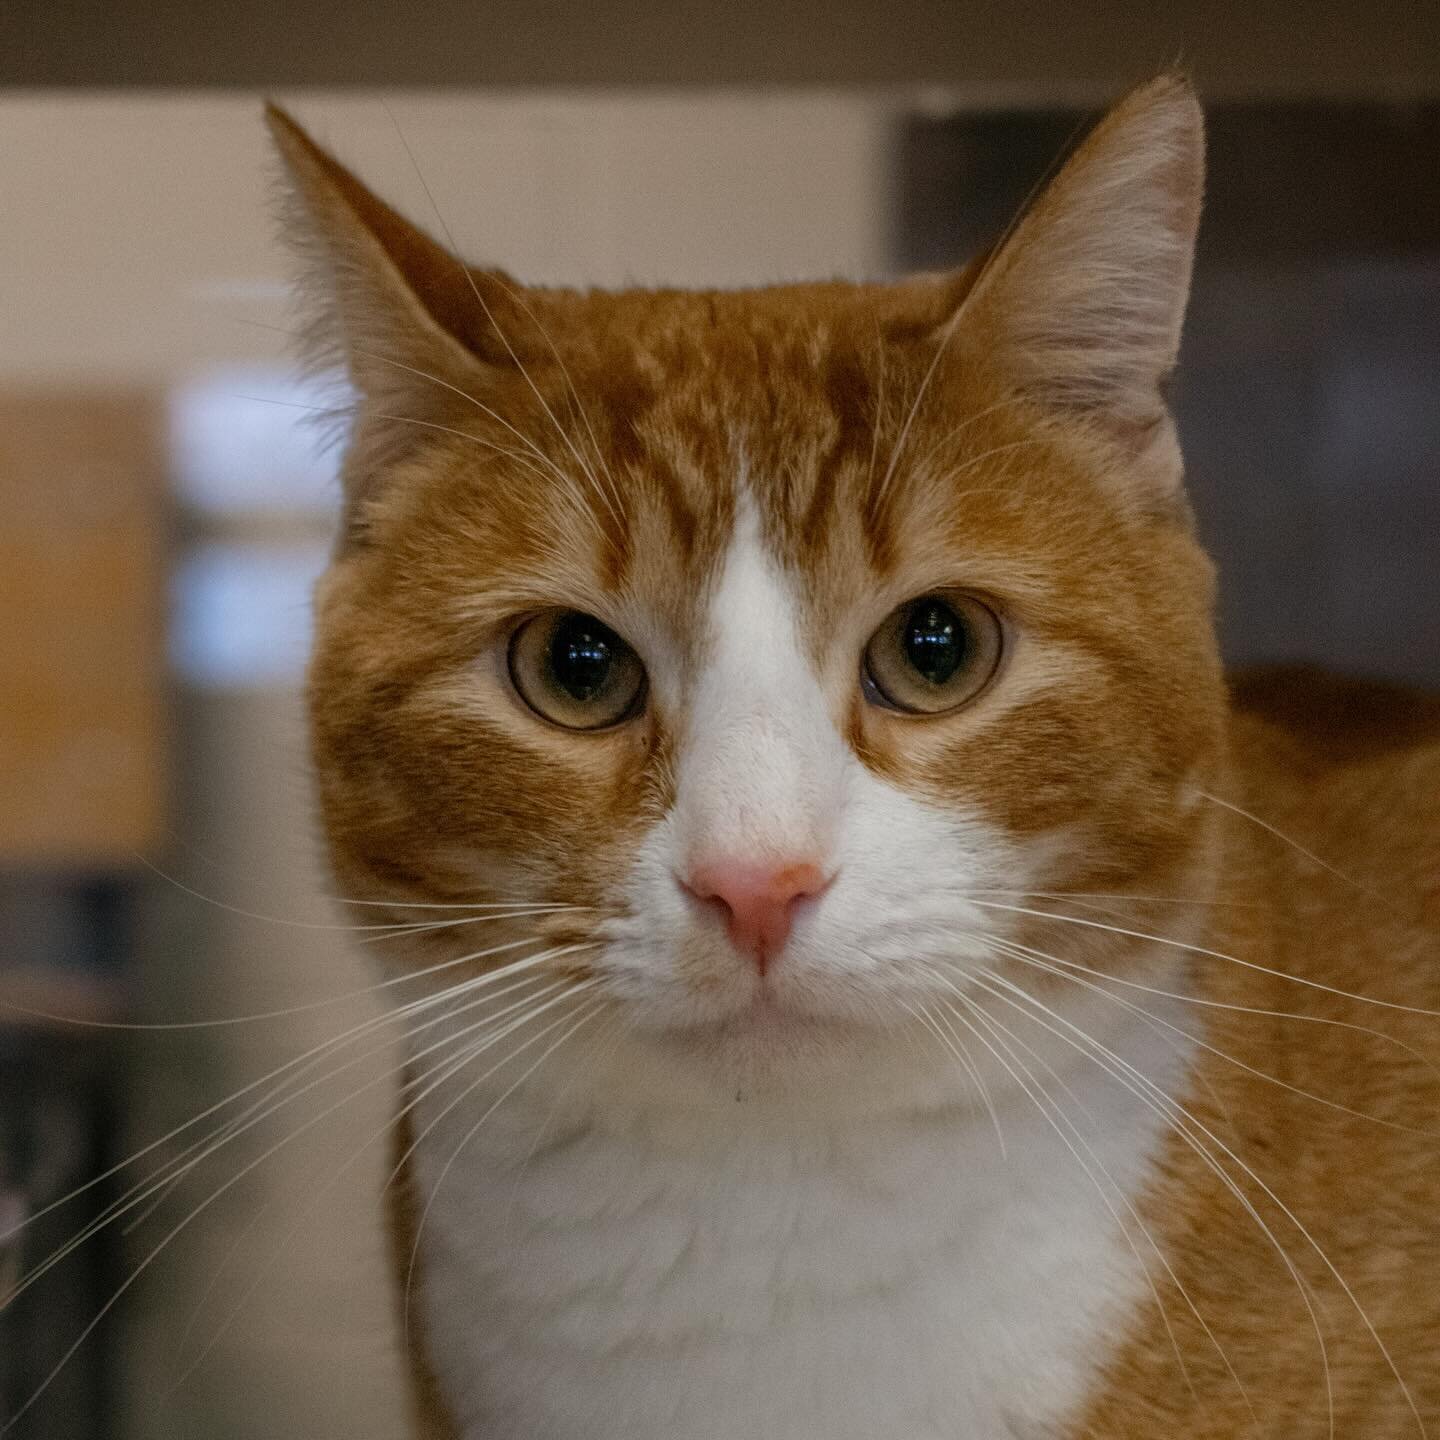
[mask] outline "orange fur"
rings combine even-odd
[[[1197,993],[1205,1001],[1300,1017],[1292,1020],[1217,1010],[1207,1020],[1206,1041],[1231,1059],[1206,1053],[1185,1104],[1268,1183],[1293,1219],[1233,1164],[1225,1162],[1312,1290],[1329,1353],[1336,1433],[1376,1440],[1418,1434],[1415,1419],[1358,1310],[1370,1316],[1429,1427],[1440,1421],[1440,1081],[1440,1020],[1306,989],[1289,980],[1195,957]],[[1232,719],[1232,787],[1224,793],[1334,865],[1337,875],[1238,815],[1227,818],[1222,902],[1200,945],[1387,1004],[1440,1011],[1440,840],[1434,798],[1440,787],[1440,715],[1419,730],[1414,696],[1363,686],[1335,730],[1374,736],[1360,755],[1335,756],[1334,732],[1313,734],[1330,682],[1285,675],[1279,692],[1263,683],[1243,686],[1248,704]],[[1146,1220],[1215,1337],[1204,1337],[1174,1291],[1163,1291],[1197,1395],[1192,1394],[1155,1315],[1148,1316],[1127,1342],[1078,1434],[1096,1437],[1282,1435],[1296,1440],[1327,1435],[1324,1362],[1298,1286],[1256,1224],[1246,1222],[1222,1184],[1179,1139],[1172,1140],[1162,1181],[1148,1199]],[[1262,717],[1265,711],[1292,712],[1300,695],[1317,707],[1293,730]],[[1218,1357],[1223,1348],[1261,1415],[1256,1426]],[[1303,1224],[1354,1293],[1358,1309],[1295,1223]],[[1240,1063],[1295,1088],[1287,1091],[1240,1068]],[[1365,1029],[1309,1023],[1318,1018]]]
[[[1426,1421],[1440,1423],[1440,1054],[1435,1017],[1383,1006],[1439,1009],[1440,723],[1434,702],[1296,680],[1224,686],[1211,629],[1212,575],[1174,483],[1169,418],[1127,349],[1096,355],[1088,323],[1162,332],[1179,318],[1162,306],[1079,318],[1067,333],[1044,304],[1057,267],[1083,294],[1106,187],[1131,187],[1130,149],[1162,149],[1144,183],[1166,235],[1194,230],[1200,150],[1184,83],[1166,78],[1131,98],[1101,128],[991,260],[954,275],[872,286],[828,283],[738,292],[580,292],[522,287],[497,272],[464,270],[275,113],[272,123],[297,184],[304,235],[361,398],[346,466],[347,530],[322,589],[310,698],[321,800],[334,863],[347,893],[397,901],[524,897],[603,909],[642,836],[674,799],[674,749],[686,719],[659,694],[641,723],[584,738],[533,724],[477,666],[528,609],[567,605],[655,635],[693,657],[704,635],[699,596],[723,557],[744,469],[769,543],[803,581],[802,634],[855,752],[878,776],[937,805],[964,802],[1014,836],[1079,835],[1054,913],[1163,936],[1186,918],[1190,981],[1205,1044],[1183,1102],[1207,1149],[1216,1150],[1277,1244],[1177,1133],[1141,1215],[1174,1272],[1117,1345],[1074,1438],[1324,1436],[1327,1361],[1338,1435],[1416,1434],[1408,1403],[1359,1313],[1370,1316]],[[1040,666],[993,686],[965,712],[929,722],[864,705],[853,658],[895,604],[942,583],[990,598]],[[1019,942],[1144,985],[1138,941],[1036,915],[1016,922]],[[452,1436],[418,1338],[422,1435]],[[1051,1001],[1078,983],[1015,964],[1005,973]],[[1179,243],[1131,257],[1141,266],[1173,267],[1182,300],[1189,252]],[[527,922],[528,931],[563,942],[585,932],[564,914]],[[405,1202],[393,1214],[399,1253],[408,1258],[414,1219]],[[1328,1354],[1323,1356],[1300,1288],[1279,1248],[1309,1287]],[[1354,1305],[1293,1221],[1301,1222],[1354,1292]],[[413,943],[416,965],[448,958],[434,938]],[[1233,804],[1325,859],[1308,858]]]

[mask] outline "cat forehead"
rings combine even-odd
[[[739,535],[786,584],[805,630],[818,636],[858,605],[945,585],[1023,583],[1016,561],[1054,560],[1057,574],[1078,537],[1093,548],[1106,523],[1085,470],[1010,406],[994,403],[981,384],[939,372],[926,404],[916,405],[926,372],[903,373],[875,347],[809,345],[799,326],[775,326],[791,375],[763,363],[765,348],[742,343],[749,331],[728,326],[678,342],[663,371],[651,375],[645,347],[628,343],[594,368],[571,357],[528,369],[495,404],[515,428],[501,449],[476,455],[463,436],[447,435],[387,488],[402,518],[397,530],[418,532],[396,553],[454,579],[464,598],[499,616],[551,605],[574,606],[635,629],[641,620],[692,640],[703,630],[705,607]],[[707,348],[746,354],[727,368],[697,359]]]
[[[754,485],[768,488],[766,513],[788,512],[823,451],[832,462],[878,438],[890,415],[913,399],[917,382],[937,353],[936,336],[958,289],[954,276],[869,285],[838,281],[729,291],[537,291],[510,324],[513,366],[477,375],[479,386],[496,394],[503,415],[525,416],[523,444],[539,444],[549,455],[576,458],[566,426],[582,427],[599,460],[626,473],[648,465],[673,465],[698,475],[700,492],[726,489],[742,449],[750,459]]]
[[[786,345],[798,336],[830,339],[858,336],[866,342],[905,343],[931,333],[947,318],[971,277],[969,269],[943,274],[918,274],[886,282],[812,281],[724,290],[641,288],[618,290],[527,287],[523,313],[514,319],[522,328],[529,321],[538,339],[561,350],[606,336],[633,348],[653,346],[656,354],[684,355],[685,350],[723,348],[728,340],[750,345],[770,341]]]
[[[927,372],[935,347],[896,346],[870,323],[801,323],[799,301],[682,295],[665,300],[670,324],[635,329],[601,323],[623,297],[604,297],[588,326],[484,391],[482,414],[468,396],[455,398],[445,431],[389,486],[378,507],[448,516],[476,534],[500,567],[581,569],[609,591],[645,581],[648,562],[663,558],[668,582],[680,571],[691,588],[713,572],[732,535],[738,501],[747,495],[756,507],[762,539],[780,564],[820,577],[825,571],[890,573],[906,554],[943,539],[967,488],[983,503],[967,502],[973,535],[996,527],[982,513],[996,488],[1032,488],[1036,467],[1005,463],[1017,448],[1041,446],[1014,408],[993,404],[982,372],[968,377],[964,363]],[[698,325],[713,300],[743,318]],[[406,491],[426,492],[418,505]],[[987,488],[971,483],[983,471]]]
[[[398,516],[377,547],[425,573],[465,619],[497,624],[526,611],[560,606],[595,613],[635,642],[650,632],[670,650],[695,654],[707,626],[706,607],[734,543],[742,506],[754,511],[753,545],[785,584],[813,657],[864,639],[835,629],[878,623],[888,608],[931,588],[956,587],[1008,594],[1040,577],[1047,586],[1123,541],[1083,453],[1006,393],[965,334],[946,347],[912,321],[925,311],[912,288],[835,284],[720,294],[678,292],[552,293],[516,324],[518,361],[480,373],[464,395],[452,394],[442,430],[425,432],[421,454],[379,486],[378,509]],[[892,307],[882,316],[871,304],[877,295]]]

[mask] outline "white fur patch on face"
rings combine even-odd
[[[824,862],[832,848],[844,805],[849,753],[832,720],[826,698],[799,644],[794,597],[763,545],[753,504],[741,495],[730,550],[712,596],[702,666],[692,695],[687,698],[688,727],[680,745],[677,798],[670,838],[678,870],[717,856],[785,862],[802,856]]]
[[[827,695],[799,637],[795,595],[786,576],[765,548],[752,505],[741,503],[729,553],[711,596],[705,649],[683,706],[689,722],[678,742],[676,804],[641,845],[626,891],[627,915],[606,928],[607,947],[591,961],[625,1000],[641,1030],[730,1028],[748,1044],[773,1021],[889,1025],[913,1019],[914,1005],[942,995],[967,969],[986,965],[995,912],[979,908],[967,897],[980,890],[1025,885],[1024,855],[1003,833],[971,810],[930,806],[876,777],[859,761],[838,727],[848,697]],[[679,883],[696,865],[725,859],[760,864],[814,863],[831,882],[823,894],[798,902],[791,937],[763,980],[731,944],[713,907],[699,904]],[[793,1035],[775,1037],[793,1049]]]

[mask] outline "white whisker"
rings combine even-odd
[[[967,1006],[978,1022],[985,1025],[1011,1058],[1007,1060],[983,1036],[979,1037],[1060,1139],[1090,1181],[1137,1261],[1173,1348],[1182,1375],[1193,1392],[1194,1388],[1166,1309],[1149,1268],[1134,1239],[1097,1176],[1075,1148],[1077,1144],[1087,1153],[1131,1216],[1207,1335],[1210,1331],[1129,1198],[1111,1176],[1084,1136],[1019,1058],[1004,1037],[1022,1047],[1036,1059],[1073,1099],[1073,1093],[1047,1062],[985,1010],[978,1001],[955,988],[955,998]],[[1228,1367],[1228,1360],[1216,1341],[1216,1347]]]
[[[1046,1014],[1084,1043],[1071,1042],[1083,1054],[1089,1054],[1120,1081],[1122,1070],[1159,1100],[1173,1115],[1177,1115],[1210,1141],[1258,1187],[1297,1231],[1343,1292],[1373,1341],[1399,1387],[1422,1436],[1427,1432],[1415,1401],[1394,1360],[1370,1318],[1350,1286],[1304,1224],[1266,1182],[1219,1137],[1135,1067],[1027,991],[993,972],[983,982],[1020,996],[1036,1012],[1031,1018],[1062,1040],[1067,1038],[1040,1017]],[[1306,1300],[1323,1354],[1325,1350],[1323,1334],[1307,1287],[1252,1204],[1244,1197],[1235,1181],[1216,1164],[1215,1173],[1229,1181],[1232,1191],[1275,1244]],[[1327,1389],[1332,1385],[1327,1353],[1325,1365]],[[1333,1394],[1330,1407],[1331,1432],[1334,1424]],[[1176,1126],[1177,1133],[1185,1134],[1184,1127]]]
[[[1055,957],[1013,941],[994,939],[989,942],[1017,961],[1076,984],[1121,1006],[1155,1026],[1163,1027],[1257,1078],[1319,1105],[1383,1127],[1440,1141],[1440,1131],[1427,1131],[1367,1113],[1315,1094],[1267,1073],[1212,1045],[1200,1037],[1105,989],[1103,985],[1082,979],[1082,974],[1094,976],[1103,981],[1111,981],[1112,977],[1074,962]],[[1393,1038],[1358,1026],[1346,1026],[1383,1039]],[[1163,991],[1152,991],[1181,1001],[1187,997]]]
[[[398,424],[408,425],[454,436],[508,459],[543,477],[544,473],[524,454],[496,444],[479,435],[439,423],[408,416],[371,410],[367,412],[375,418]],[[301,410],[320,415],[332,414],[330,407],[232,391],[232,397],[250,402]],[[371,356],[376,359],[385,361],[387,357]]]
[[[486,1015],[416,1053],[385,1077],[414,1069],[414,1062],[435,1052],[464,1044],[462,1056],[444,1058],[417,1074],[409,1075],[396,1094],[399,1099],[417,1091],[349,1156],[321,1188],[311,1190],[294,1225],[282,1237],[267,1260],[258,1267],[238,1301],[177,1384],[181,1384],[200,1366],[240,1313],[266,1275],[298,1233],[311,1210],[373,1146],[393,1133],[396,1122],[413,1111],[428,1095],[475,1058],[526,1025],[556,1001],[549,999],[559,991],[573,992],[574,986],[562,977],[495,1013]],[[205,1304],[243,1240],[270,1209],[268,1202],[254,1214],[215,1273],[188,1321],[181,1342],[182,1351]],[[433,1024],[445,1024],[471,1007],[460,1007],[439,1017]],[[467,1040],[478,1031],[486,1032],[479,1041]],[[495,1029],[501,1019],[507,1023]]]
[[[408,1060],[350,1092],[267,1148],[214,1190],[167,1233],[144,1257],[113,1293],[24,1403],[0,1429],[0,1437],[9,1432],[45,1392],[55,1378],[113,1308],[172,1241],[238,1183],[280,1151],[379,1084],[385,1083],[407,1068]],[[7,1306],[81,1242],[97,1232],[92,1226],[35,1269],[11,1292],[6,1301]],[[260,1113],[244,1129],[249,1129],[311,1089],[336,1077],[333,1071]],[[191,1170],[215,1151],[213,1147],[186,1164]],[[576,946],[548,954],[549,959],[586,947]],[[457,1037],[451,1036],[431,1046],[431,1050],[453,1043]],[[348,1068],[371,1058],[368,1054],[342,1068]],[[444,991],[437,999],[442,1002],[452,996]],[[478,1025],[490,1024],[494,1017],[488,1017]],[[227,1143],[234,1135],[225,1136],[219,1143]],[[447,1017],[443,1016],[433,1023],[442,1023]],[[464,982],[471,987],[478,982]]]
[[[980,1071],[957,1035],[952,1030],[948,1036],[925,1008],[913,1006],[901,998],[898,1003],[935,1034],[945,1048],[957,1061],[981,1097],[994,1128],[1002,1160],[1007,1159],[1008,1154],[1002,1128],[988,1088]],[[971,1027],[962,1018],[961,1023]]]
[[[416,157],[394,115],[382,102],[447,242],[452,259],[463,275],[478,305],[547,417],[596,492],[604,502],[617,526],[623,523],[618,494],[602,486],[517,354],[480,290],[470,269],[460,257],[459,249]],[[531,443],[537,455],[542,453]]]
[[[414,1000],[358,1024],[338,1036],[330,1037],[210,1106],[71,1191],[31,1213],[20,1225],[0,1237],[0,1241],[9,1239],[174,1140],[197,1125],[292,1071],[285,1084],[306,1074],[330,1054],[412,1015],[436,1007],[461,994],[470,994],[537,967],[569,951],[545,950],[445,990]],[[523,941],[462,957],[419,973],[431,973],[514,948]],[[208,1141],[204,1139],[192,1143],[168,1164],[174,1164]],[[236,1119],[252,1114],[254,1106],[265,1103],[262,1099]]]
[[[1440,1017],[1440,1010],[1412,1006],[1360,994],[1204,947],[1162,936],[1061,913],[978,899],[970,896],[970,902],[980,907],[1022,914],[1104,931],[1123,936],[1173,947],[1191,954],[1220,960],[1321,992],[1376,1007],[1427,1017]]]
[[[416,1228],[408,1264],[402,1306],[408,1332],[414,1271],[425,1226],[441,1187],[460,1155],[484,1124],[517,1089],[563,1044],[606,1005],[604,996],[592,1001],[577,1020],[532,1063],[481,1115],[456,1146],[436,1180]],[[406,1164],[421,1139],[483,1083],[518,1054],[565,1022],[566,1016],[543,1028],[498,1064],[470,1083],[457,1099],[445,1108],[415,1140],[401,1158],[391,1178]],[[593,981],[576,986],[572,995],[597,983]]]
[[[285,1095],[284,1087],[303,1077],[318,1061],[283,1080],[238,1116],[231,1118],[162,1165],[158,1171],[135,1183],[80,1231],[25,1275],[5,1300],[9,1304],[83,1244],[122,1217],[159,1195],[161,1199],[198,1167],[240,1135],[245,1134],[290,1105],[389,1048],[389,1042],[365,1052]],[[346,1097],[347,1102],[403,1069],[398,1067]],[[451,991],[415,1004],[433,1007],[453,997]],[[444,1022],[445,1015],[413,1028],[411,1035]],[[487,995],[459,1009],[467,1009],[496,997]],[[39,1216],[39,1211],[25,1222],[32,1225]],[[296,1135],[312,1127],[306,1124]]]
[[[1260,817],[1230,801],[1221,798],[1203,790],[1196,790],[1197,794],[1203,799],[1230,812],[1263,830],[1324,871],[1338,879],[1348,886],[1392,908],[1393,902],[1370,887],[1339,870],[1320,856]]]

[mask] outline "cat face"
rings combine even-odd
[[[1210,625],[1211,577],[1178,491],[1178,454],[1158,389],[1173,363],[1199,195],[1199,119],[1186,86],[1166,79],[1134,95],[1092,137],[1002,247],[963,273],[883,285],[827,284],[724,293],[540,291],[458,265],[277,116],[332,320],[360,397],[347,471],[347,531],[320,591],[311,703],[322,807],[345,893],[370,899],[566,907],[513,924],[627,1016],[635,1039],[702,1057],[735,1048],[768,1056],[897,1026],[1012,961],[1006,945],[1051,945],[1036,896],[1133,892],[1174,898],[1204,889],[1208,840],[1195,794],[1219,761],[1221,690]],[[412,950],[421,965],[440,955],[434,937]]]

